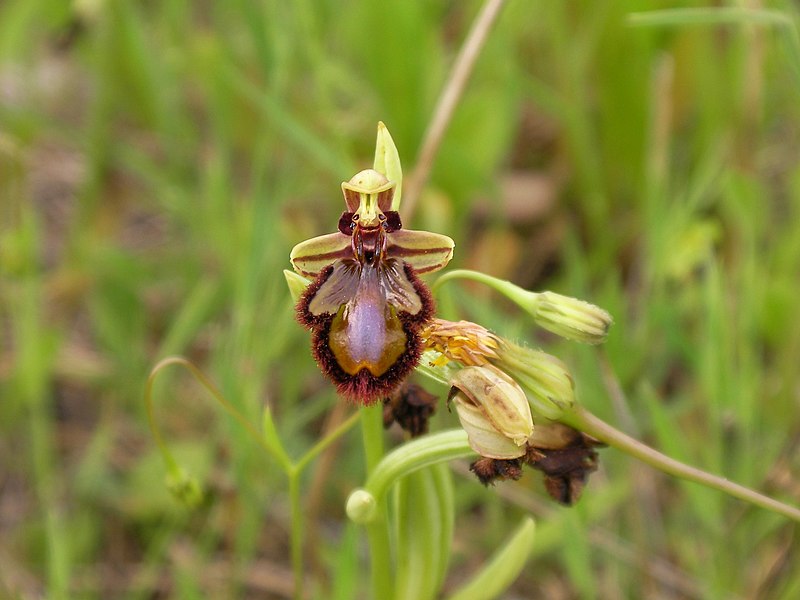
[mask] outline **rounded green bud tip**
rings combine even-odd
[[[557,420],[569,409],[575,404],[574,382],[568,369],[564,363],[555,357],[540,351],[517,345],[504,340],[498,351],[498,359],[491,361],[518,382],[526,393],[535,414],[553,420]]]
[[[166,480],[166,484],[169,491],[177,500],[191,508],[198,506],[202,501],[203,497],[203,493],[200,485],[196,478],[192,476],[184,469],[179,468],[167,474]]]
[[[346,512],[349,518],[354,522],[363,524],[369,522],[375,517],[377,509],[377,502],[375,497],[369,492],[363,489],[357,489],[350,494],[346,503]]]

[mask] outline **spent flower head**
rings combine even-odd
[[[439,352],[442,357],[441,365],[450,360],[456,361],[466,366],[478,366],[487,364],[492,359],[498,359],[498,349],[501,343],[499,338],[484,327],[468,321],[453,322],[442,319],[435,319],[423,329],[422,333],[427,349]]]

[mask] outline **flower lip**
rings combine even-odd
[[[362,265],[352,260],[347,263],[339,261],[323,270],[303,293],[296,307],[298,321],[313,331],[312,350],[316,362],[342,395],[363,405],[371,405],[393,392],[418,364],[422,351],[421,328],[433,317],[434,305],[430,292],[416,276],[412,267],[399,262],[381,265],[380,274],[372,273],[378,266]],[[362,275],[366,271],[366,278],[379,277],[379,288],[369,283],[367,292],[383,290],[389,295],[385,299],[394,329],[393,337],[383,339],[380,344],[377,335],[374,341],[382,354],[372,365],[367,347],[369,335],[361,341],[361,346],[353,348],[354,338],[368,334],[351,329],[359,324],[350,321],[353,304],[360,305],[365,298],[356,293],[362,281]],[[403,344],[392,342],[391,347],[384,347],[381,343],[402,338]],[[374,301],[368,303],[373,309],[377,306]]]

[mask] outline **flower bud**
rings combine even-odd
[[[483,456],[494,458],[515,458],[524,454],[525,445],[533,430],[533,422],[529,403],[525,393],[513,379],[491,364],[478,367],[466,367],[455,374],[451,383],[455,391],[453,398],[459,418],[468,436],[471,447]]]
[[[544,328],[565,338],[589,344],[599,344],[605,341],[610,327],[613,322],[611,315],[604,310],[590,303],[552,292],[548,291],[538,294],[533,314],[535,321]]]
[[[356,489],[349,496],[346,503],[346,513],[351,520],[357,523],[365,523],[371,521],[374,517],[377,511],[377,502],[375,497],[369,492],[363,489]]]
[[[443,275],[437,282],[437,286],[448,280],[459,278],[475,280],[491,287],[501,293],[529,313],[540,326],[568,339],[591,344],[598,344],[604,342],[613,320],[609,313],[599,307],[583,301],[551,292],[536,293],[522,288],[508,281],[502,280],[479,272],[468,270],[455,270]]]
[[[572,407],[575,401],[573,380],[565,364],[555,357],[546,353],[503,341],[498,352],[499,358],[493,362],[518,383],[528,395],[534,413],[552,420],[560,419],[564,411]]]

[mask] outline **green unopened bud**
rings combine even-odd
[[[550,331],[568,339],[591,344],[599,344],[605,340],[613,320],[608,312],[590,303],[551,292],[536,293],[524,289],[508,281],[502,280],[479,272],[467,270],[454,270],[440,277],[434,288],[451,279],[463,278],[478,281],[491,287],[504,295],[532,315],[537,324]]]
[[[565,364],[554,356],[505,341],[500,346],[498,359],[491,361],[518,382],[527,394],[534,413],[552,420],[558,420],[565,411],[571,408],[575,401],[573,380]]]
[[[389,181],[394,182],[396,186],[391,206],[391,210],[398,211],[400,205],[402,189],[402,170],[398,151],[390,134],[383,122],[379,122],[378,125],[376,145],[374,165],[374,170],[384,175]]]
[[[535,304],[534,318],[539,325],[550,331],[568,339],[590,344],[599,344],[605,341],[610,327],[613,322],[611,315],[604,310],[590,303],[548,291],[538,294]]]
[[[177,467],[167,474],[166,481],[167,488],[176,499],[191,508],[198,506],[202,501],[203,497],[203,493],[199,483],[196,478],[192,476],[183,468]]]
[[[533,430],[533,422],[529,403],[525,393],[515,381],[505,373],[493,365],[466,367],[455,374],[451,383],[457,392],[453,397],[461,423],[468,435],[471,447],[483,456],[491,458],[514,458],[524,454],[524,447]]]
[[[297,302],[302,294],[310,283],[310,281],[304,277],[292,271],[284,270],[283,271],[289,291],[294,301]]]

